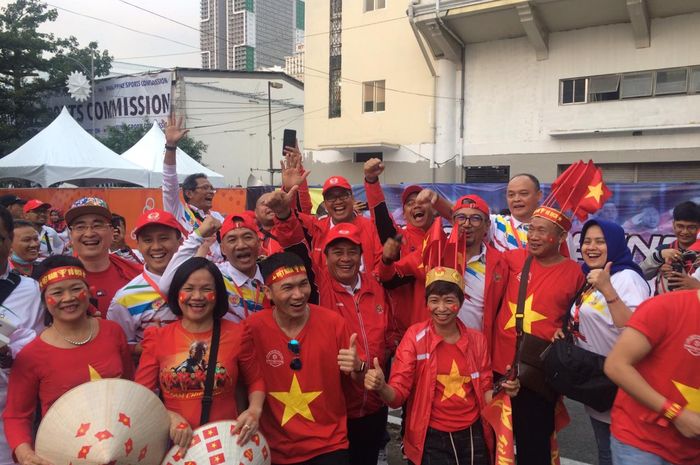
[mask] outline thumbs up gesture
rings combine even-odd
[[[365,375],[364,382],[365,388],[368,390],[377,391],[381,390],[386,384],[385,377],[380,365],[379,361],[376,356],[373,360],[373,368],[368,370]]]
[[[589,272],[587,278],[587,282],[603,294],[607,298],[615,292],[610,280],[612,263],[608,261],[603,269],[594,269]]]
[[[363,368],[363,362],[358,358],[357,351],[357,334],[353,333],[349,339],[349,347],[346,349],[340,349],[337,358],[340,370],[348,374],[355,372],[361,372]]]

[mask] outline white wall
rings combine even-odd
[[[269,169],[267,86],[267,78],[254,77],[258,72],[249,77],[224,77],[220,75],[185,77],[184,99],[186,103],[187,127],[216,125],[215,126],[191,130],[189,135],[209,145],[202,161],[207,167],[224,175],[228,184],[245,186],[252,167],[254,175],[269,184],[269,172],[255,171]],[[285,128],[294,129],[303,148],[303,108],[286,109],[274,103],[276,99],[303,106],[303,90],[284,80],[272,77],[270,80],[284,84],[282,89],[272,89],[273,168],[279,168],[282,151],[283,132]],[[193,85],[197,83],[218,88],[253,94],[256,98],[241,97],[217,90]],[[279,184],[280,176],[275,174],[275,183]]]
[[[639,127],[658,127],[700,123],[700,94],[559,106],[559,79],[566,78],[693,65],[700,65],[700,13],[653,20],[651,27],[651,48],[636,49],[630,24],[611,25],[549,34],[549,59],[537,62],[532,48],[526,38],[498,41],[469,45],[466,50],[466,71],[465,164],[474,164],[468,162],[470,156],[499,155],[557,154],[587,151],[600,152],[600,161],[615,161],[614,152],[620,150],[676,149],[700,146],[700,131],[632,137],[628,135],[568,138],[552,138],[548,133],[555,130],[580,130]]]

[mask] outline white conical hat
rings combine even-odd
[[[55,465],[156,465],[161,462],[168,445],[170,420],[166,410],[159,398],[152,392],[140,384],[120,379],[101,379],[85,383],[72,389],[60,397],[49,409],[41,422],[36,439],[36,453]]]
[[[248,442],[240,447],[237,443],[238,435],[231,434],[235,426],[235,421],[226,420],[206,424],[194,430],[191,445],[184,457],[178,454],[179,447],[175,446],[167,454],[160,465],[238,465],[242,463],[248,465],[271,465],[270,451],[267,442],[260,432],[254,434]]]

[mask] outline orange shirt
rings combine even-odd
[[[189,422],[193,429],[199,426],[202,399],[209,358],[212,331],[192,333],[183,328],[181,320],[162,327],[149,327],[144,331],[143,349],[135,381],[151,389],[160,388],[166,408],[180,414]],[[249,392],[265,390],[260,368],[254,353],[251,337],[244,327],[226,320],[222,320],[213,395],[213,401],[210,412],[210,421],[237,419],[238,411],[235,400],[235,390],[238,377],[241,372]]]

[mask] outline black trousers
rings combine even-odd
[[[521,387],[517,396],[512,399],[513,430],[515,439],[517,460],[518,465],[551,465],[551,448],[550,439],[554,429],[554,417],[555,403],[545,399],[535,392],[524,387]]]
[[[450,433],[437,430],[429,427],[426,434],[422,459],[420,465],[489,465],[489,458],[483,435],[483,429],[480,419],[467,429]]]
[[[308,460],[303,462],[299,462],[292,464],[286,464],[289,465],[349,465],[349,457],[348,450],[340,450],[331,452],[314,457]]]
[[[384,447],[388,411],[388,407],[382,407],[378,411],[360,418],[348,419],[347,423],[348,429],[348,439],[350,444],[349,453],[351,465],[377,465],[379,450]]]

